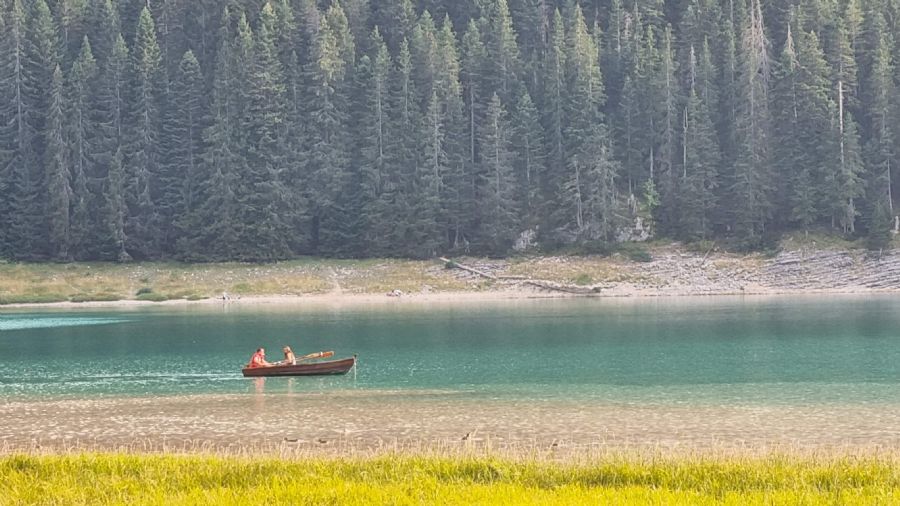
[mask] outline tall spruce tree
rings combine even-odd
[[[740,55],[740,77],[735,130],[739,140],[732,191],[733,195],[734,229],[747,247],[757,247],[763,244],[773,212],[770,139],[771,119],[769,109],[769,90],[771,70],[769,55],[769,44],[763,22],[760,0],[753,0],[750,5],[746,23],[743,28]]]
[[[511,139],[514,161],[514,168],[516,183],[516,199],[520,206],[523,224],[531,228],[539,224],[544,203],[542,199],[541,189],[545,183],[547,178],[544,147],[545,143],[540,124],[539,112],[527,91],[523,91],[511,117],[511,123],[512,135]]]
[[[177,74],[171,86],[171,99],[166,122],[163,129],[166,147],[165,165],[167,202],[174,206],[169,212],[173,218],[173,230],[166,236],[168,241],[166,247],[167,251],[175,251],[177,242],[183,239],[194,225],[191,218],[197,211],[202,202],[201,191],[203,182],[202,157],[207,148],[203,135],[209,124],[209,118],[204,97],[203,78],[199,64],[192,51],[188,50],[182,57]]]
[[[394,196],[384,197],[385,192],[391,194],[397,190],[397,178],[391,171],[389,165],[391,146],[389,141],[390,95],[389,83],[392,62],[386,45],[376,27],[372,34],[370,44],[373,49],[373,61],[364,55],[365,62],[361,60],[360,69],[357,73],[357,92],[358,102],[356,106],[359,149],[356,164],[360,171],[363,211],[369,224],[366,228],[370,231],[365,242],[382,251],[389,250],[389,245],[382,242],[387,232],[383,223],[390,223],[392,219],[390,207],[383,204]]]
[[[333,5],[323,18],[313,49],[314,56],[311,62],[311,85],[310,94],[315,97],[309,115],[307,146],[308,151],[307,170],[310,183],[308,187],[311,210],[310,238],[313,251],[328,254],[335,254],[350,237],[342,217],[343,191],[349,179],[348,126],[349,119],[348,72],[353,62],[347,58],[353,53],[352,40],[346,20],[339,5]]]
[[[437,180],[441,203],[440,208],[440,225],[446,232],[450,248],[458,250],[466,250],[473,228],[475,197],[468,182],[471,175],[466,173],[465,122],[463,111],[462,87],[459,80],[461,65],[455,36],[450,18],[445,16],[437,36],[435,75],[435,84],[440,112],[440,120],[444,129],[441,147],[445,157],[441,162],[442,167],[434,172]]]
[[[485,41],[486,56],[493,64],[485,67],[484,72],[485,94],[497,93],[503,103],[513,104],[519,93],[521,65],[519,50],[507,0],[489,0],[484,7],[485,25],[483,34]]]
[[[13,69],[14,80],[21,73],[21,85],[17,86],[18,97],[14,97],[14,103],[20,102],[21,108],[14,117],[17,127],[23,128],[19,134],[19,167],[13,169],[13,175],[11,243],[14,249],[13,256],[25,259],[41,259],[46,257],[48,248],[47,208],[45,196],[47,192],[48,158],[52,153],[48,151],[48,119],[53,81],[52,75],[59,62],[59,54],[54,21],[47,5],[43,0],[35,0],[26,19],[24,44],[18,64],[22,70]]]
[[[718,168],[720,161],[719,149],[708,100],[712,83],[709,69],[711,65],[705,44],[698,61],[692,47],[689,58],[689,92],[688,101],[683,111],[682,132],[682,165],[683,169],[678,182],[680,189],[678,207],[678,215],[679,221],[677,229],[681,237],[689,240],[698,239],[707,239],[712,235],[718,198],[717,191],[719,184]]]
[[[236,223],[238,212],[237,194],[238,172],[243,162],[239,151],[242,147],[238,123],[242,115],[242,94],[247,84],[246,66],[250,63],[243,58],[249,54],[249,27],[242,15],[235,24],[235,14],[226,6],[222,15],[210,117],[211,124],[204,132],[203,140],[206,147],[200,167],[203,175],[198,188],[198,201],[194,210],[188,217],[190,225],[187,229],[193,232],[182,238],[178,245],[178,255],[186,259],[221,259],[234,258],[237,252]]]
[[[240,124],[246,138],[246,165],[239,175],[240,191],[237,195],[239,206],[236,246],[239,258],[247,260],[272,260],[289,256],[288,223],[286,219],[287,199],[283,179],[284,159],[286,155],[286,91],[283,71],[275,48],[275,32],[276,16],[270,3],[263,5],[260,15],[258,32],[253,44],[248,94],[247,115]]]
[[[85,22],[87,30],[86,36],[89,38],[93,55],[102,68],[110,56],[122,29],[120,25],[117,13],[111,0],[90,0],[87,4],[86,9]]]
[[[391,216],[390,221],[375,221],[373,234],[376,239],[376,249],[392,256],[423,256],[423,249],[410,246],[415,239],[415,223],[418,218],[414,205],[416,197],[417,177],[423,162],[423,139],[420,133],[425,122],[419,107],[419,94],[412,76],[413,68],[411,55],[406,40],[402,40],[391,76],[388,129],[393,134],[388,137],[388,156],[385,164],[388,180],[377,204],[380,215]]]
[[[896,154],[893,139],[895,126],[892,121],[894,104],[897,95],[896,86],[893,80],[893,65],[891,51],[893,41],[886,33],[877,46],[869,77],[868,86],[870,99],[868,120],[870,131],[866,149],[866,162],[868,170],[869,194],[875,204],[886,200],[889,214],[893,214],[893,199],[892,186],[894,169],[893,165]],[[878,209],[873,207],[871,214],[873,217]]]
[[[833,204],[838,198],[836,194],[840,176],[838,135],[836,130],[837,108],[832,96],[829,75],[830,70],[827,64],[818,38],[814,32],[807,32],[800,38],[798,46],[798,58],[800,62],[798,79],[800,130],[794,134],[800,139],[802,149],[806,155],[802,168],[808,170],[811,178],[809,193],[813,196],[812,205],[808,205],[802,197],[794,202],[794,208],[802,209],[799,220],[804,227],[819,219],[829,219],[834,223]],[[801,187],[802,182],[795,187],[795,195],[806,193]],[[812,220],[807,216],[811,210]]]
[[[0,185],[0,191],[4,197],[0,202],[0,254],[7,256],[19,256],[22,252],[16,252],[18,247],[13,228],[19,195],[22,190],[18,184],[21,172],[30,173],[34,161],[30,153],[28,129],[26,125],[25,71],[24,67],[25,55],[25,10],[21,0],[12,0],[9,9],[0,13],[4,20],[0,34],[0,105]]]
[[[658,148],[654,150],[656,159],[653,164],[659,183],[661,205],[656,220],[662,224],[664,230],[677,235],[677,225],[678,203],[682,200],[680,194],[682,186],[679,181],[680,172],[677,167],[678,143],[679,137],[677,131],[680,104],[683,102],[676,78],[676,63],[671,28],[667,26],[661,41],[659,65],[654,77],[658,79],[658,95],[661,102],[657,117],[653,122],[657,128],[656,132]]]
[[[462,39],[461,50],[461,67],[460,78],[463,89],[464,99],[467,145],[465,161],[467,173],[475,175],[479,161],[478,139],[480,127],[483,123],[485,110],[485,90],[484,75],[488,62],[487,55],[478,25],[474,20],[470,20]],[[476,178],[472,177],[468,184],[473,187],[476,183]]]
[[[160,50],[156,37],[155,26],[149,10],[145,7],[139,15],[132,54],[133,68],[132,96],[128,137],[126,180],[127,188],[128,216],[126,222],[127,250],[133,257],[142,259],[157,257],[161,252],[161,230],[170,225],[170,221],[161,222],[161,214],[153,199],[159,197],[160,169],[159,163],[160,117],[165,86]],[[167,213],[164,218],[172,218]]]
[[[565,147],[565,99],[567,95],[566,57],[565,32],[561,13],[555,9],[551,22],[549,34],[549,46],[545,54],[542,104],[543,120],[547,145],[547,171],[544,183],[544,201],[556,203],[559,188],[563,183],[565,175],[567,153]],[[543,234],[552,236],[555,226],[553,222],[557,205],[549,206],[543,214],[545,221],[541,229]]]
[[[72,195],[66,154],[67,149],[64,130],[63,76],[58,64],[53,73],[50,92],[50,100],[47,117],[47,129],[46,168],[48,179],[48,189],[47,200],[48,206],[50,255],[56,259],[69,260],[70,206]]]
[[[483,149],[483,187],[479,192],[482,196],[480,213],[482,217],[481,228],[478,238],[478,249],[490,254],[502,254],[509,251],[519,231],[520,214],[516,199],[516,186],[511,138],[512,130],[499,95],[495,92],[490,100],[485,118],[485,123],[480,143]]]
[[[433,89],[425,112],[424,125],[427,136],[424,144],[423,163],[414,175],[413,190],[416,197],[412,204],[414,217],[411,224],[412,236],[417,243],[416,256],[434,256],[445,244],[441,227],[442,212],[442,175],[448,171],[449,162],[446,147],[447,132],[438,91]]]
[[[70,222],[66,235],[67,242],[65,256],[71,255],[77,258],[84,258],[91,244],[97,242],[97,237],[91,237],[90,231],[94,226],[91,220],[89,207],[95,196],[90,181],[102,176],[96,164],[94,153],[95,149],[94,142],[101,143],[95,123],[98,119],[96,115],[93,90],[96,85],[97,67],[88,37],[85,36],[78,56],[72,66],[70,73],[66,98],[66,111],[68,119],[66,148],[68,152],[65,158],[70,167],[66,170],[70,183],[68,200],[71,204],[71,210],[67,212],[66,221]]]
[[[597,165],[600,154],[598,144],[605,144],[606,131],[602,126],[602,106],[604,98],[603,84],[599,66],[599,50],[594,39],[589,32],[581,8],[576,5],[572,11],[567,37],[566,74],[567,80],[566,97],[565,150],[568,170],[559,194],[559,208],[558,223],[575,231],[576,235],[589,237],[592,233],[586,218],[586,200],[595,188],[584,172]]]
[[[772,101],[774,112],[774,126],[775,140],[772,158],[776,173],[783,174],[784,181],[790,181],[791,185],[778,188],[776,198],[778,206],[786,216],[790,216],[791,188],[797,187],[793,179],[798,176],[803,164],[800,139],[797,135],[800,129],[800,96],[798,78],[800,67],[797,54],[793,27],[790,23],[787,27],[785,41],[776,67],[773,72]],[[808,173],[805,178],[809,178]]]

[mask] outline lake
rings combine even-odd
[[[607,440],[644,437],[647,443],[706,437],[717,427],[722,438],[777,440],[837,444],[850,441],[892,444],[900,422],[900,296],[848,296],[521,300],[422,304],[411,299],[371,304],[300,303],[287,306],[232,303],[92,310],[0,310],[0,422],[37,425],[36,432],[12,431],[5,440],[72,437],[103,440],[103,434],[91,431],[113,412],[136,424],[131,436],[194,438],[220,430],[223,440],[247,433],[289,438],[293,426],[315,427],[310,433],[367,431],[368,425],[409,438],[448,437],[468,425],[502,433],[490,420],[509,418],[519,439],[567,436],[588,441],[602,432]],[[333,349],[336,357],[359,354],[358,368],[344,377],[244,379],[239,369],[261,345],[275,361],[286,343],[300,354]],[[359,411],[356,419],[337,412],[335,406],[352,404]],[[184,429],[170,433],[160,419],[170,416]],[[206,415],[217,410],[222,426],[210,427]],[[39,426],[47,417],[56,419],[53,425]],[[121,442],[128,434],[106,435]],[[257,424],[247,430],[251,413]]]

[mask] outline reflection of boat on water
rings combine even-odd
[[[354,366],[356,362],[355,354],[353,357],[337,360],[305,363],[293,365],[278,365],[263,367],[247,367],[242,369],[243,376],[248,377],[294,376],[333,375],[343,375],[350,371]]]

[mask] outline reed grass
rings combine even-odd
[[[68,455],[19,454],[0,457],[0,504],[339,504],[358,505],[381,504],[439,504],[443,505],[496,504],[735,504],[894,504],[900,501],[900,477],[894,460],[876,457],[813,458],[793,456],[664,458],[607,457],[596,461],[579,463],[512,459],[487,456],[457,457],[402,455],[384,455],[372,458],[302,458],[194,456],[114,453],[87,453]]]

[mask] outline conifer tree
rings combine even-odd
[[[86,137],[89,149],[88,160],[92,171],[89,176],[88,192],[95,196],[94,204],[88,203],[90,229],[84,238],[77,254],[78,258],[129,261],[132,257],[127,253],[125,225],[127,217],[125,159],[126,126],[128,122],[128,81],[131,65],[129,53],[122,36],[118,34],[103,68],[97,71],[97,84],[88,90],[87,114],[89,121]],[[78,90],[74,78],[70,86],[72,90]],[[78,75],[73,68],[73,76]]]
[[[72,189],[69,183],[69,173],[67,165],[66,153],[67,147],[64,135],[63,90],[63,76],[58,64],[54,71],[51,83],[49,107],[47,117],[47,140],[46,169],[48,177],[48,192],[47,199],[48,205],[50,254],[56,259],[65,260],[69,259],[70,204],[72,197]]]
[[[203,92],[203,77],[197,60],[192,51],[188,50],[182,57],[177,73],[171,87],[171,99],[164,131],[166,144],[165,171],[167,177],[165,183],[166,201],[174,206],[170,211],[176,229],[168,238],[167,250],[174,251],[177,242],[188,233],[193,225],[190,218],[195,215],[202,201],[201,192],[203,172],[201,167],[203,154],[207,148],[204,141],[203,134],[209,123]]]
[[[770,73],[769,44],[764,27],[760,0],[753,0],[742,35],[740,58],[740,79],[735,132],[740,140],[737,150],[733,188],[733,200],[736,233],[749,248],[762,245],[773,212],[772,193],[770,133],[771,123],[768,103]]]
[[[0,35],[0,101],[0,189],[5,198],[0,200],[0,254],[12,255],[21,255],[13,227],[16,220],[17,205],[20,198],[22,173],[30,174],[34,163],[29,144],[29,132],[26,122],[25,71],[24,67],[25,51],[26,16],[21,0],[12,0],[9,11],[0,13],[4,21]]]
[[[801,61],[799,76],[800,112],[801,121],[800,130],[795,134],[799,137],[806,160],[802,166],[810,171],[813,200],[813,205],[805,207],[813,211],[814,219],[829,218],[834,222],[831,202],[838,200],[837,193],[840,179],[839,150],[839,132],[835,127],[838,114],[836,103],[832,99],[829,70],[818,38],[814,32],[807,32],[801,37],[798,49],[798,57]],[[794,188],[798,192],[804,192],[799,188]]]
[[[342,0],[340,4],[346,16],[349,32],[356,47],[362,54],[371,51],[370,41],[370,19],[371,15],[370,8],[370,0]]]
[[[866,148],[866,164],[868,169],[869,190],[871,199],[876,203],[883,198],[887,201],[888,213],[893,213],[893,197],[892,190],[895,150],[893,143],[893,131],[896,127],[892,124],[893,101],[897,95],[896,86],[893,81],[893,67],[891,55],[892,39],[885,34],[877,47],[870,74],[868,85],[870,99],[868,120],[870,132]],[[871,212],[874,217],[876,208]]]
[[[486,4],[485,11],[486,24],[484,33],[486,56],[492,65],[485,67],[484,74],[485,94],[497,93],[503,103],[512,104],[518,95],[520,83],[519,74],[521,67],[520,56],[509,8],[506,0],[491,0]]]
[[[667,26],[663,35],[659,66],[655,76],[659,81],[659,96],[662,106],[654,122],[657,126],[656,136],[659,148],[655,150],[656,160],[653,164],[659,182],[661,204],[656,219],[666,229],[678,234],[674,220],[677,214],[678,203],[681,199],[681,185],[678,180],[679,172],[677,165],[678,141],[677,127],[679,116],[678,108],[682,101],[676,78],[676,65],[671,28]]]
[[[181,57],[188,48],[185,29],[188,0],[158,0],[153,12],[155,16],[158,42],[160,47],[162,66],[163,70],[167,75],[176,76]],[[166,80],[167,86],[170,81]]]
[[[437,28],[431,14],[426,10],[421,15],[413,29],[409,42],[409,47],[414,71],[413,75],[416,89],[420,91],[422,101],[419,106],[425,111],[435,86],[435,78],[437,59]]]
[[[858,132],[858,127],[851,113],[847,113],[842,119],[842,129],[839,133],[840,137],[840,170],[838,175],[836,193],[836,201],[832,203],[835,208],[839,223],[845,234],[854,234],[856,230],[856,218],[860,215],[857,200],[865,195],[865,188],[863,179],[864,165]]]
[[[869,222],[869,231],[867,239],[867,246],[870,250],[879,251],[889,247],[892,236],[891,226],[893,221],[890,206],[886,199],[883,197],[875,201]]]
[[[357,95],[359,102],[354,108],[357,112],[357,134],[360,142],[358,159],[356,165],[360,171],[363,210],[360,215],[365,215],[370,224],[367,228],[375,233],[370,235],[367,242],[377,245],[378,249],[389,249],[381,241],[385,231],[383,226],[377,226],[381,222],[392,222],[392,217],[389,208],[378,204],[384,202],[383,193],[392,193],[396,191],[397,179],[390,171],[389,163],[391,147],[389,143],[390,92],[389,85],[391,62],[387,47],[376,27],[371,36],[370,46],[374,48],[374,60],[370,60],[367,55],[361,58],[357,78]]]
[[[541,64],[543,55],[546,20],[545,5],[541,0],[510,0],[509,8],[517,38],[521,55],[521,70],[518,74],[529,89],[534,90],[539,86],[541,75]]]
[[[730,2],[731,15],[727,16],[724,21],[721,35],[722,39],[722,45],[719,56],[721,73],[719,84],[721,92],[719,100],[718,119],[715,123],[717,128],[723,159],[723,170],[722,176],[729,188],[733,187],[736,177],[734,170],[734,162],[737,158],[738,147],[737,122],[739,106],[738,98],[739,94],[739,52],[741,43],[739,39],[738,27],[735,23],[734,2]]]
[[[601,135],[602,117],[601,108],[604,98],[602,80],[598,65],[599,51],[593,38],[589,33],[580,7],[575,5],[567,37],[566,74],[567,78],[566,101],[565,149],[568,169],[559,198],[559,223],[573,225],[577,235],[582,236],[591,231],[586,220],[586,200],[593,190],[586,172],[599,163],[599,143],[605,143],[605,130]]]
[[[446,138],[447,134],[441,107],[441,101],[435,88],[431,94],[425,114],[424,125],[427,136],[424,144],[423,163],[414,177],[413,190],[416,198],[413,204],[414,221],[411,225],[413,238],[416,242],[416,256],[423,257],[433,256],[442,247],[441,216],[442,175],[447,172],[449,163],[446,148]]]
[[[547,176],[544,183],[545,200],[556,202],[557,193],[565,174],[567,153],[566,155],[564,129],[566,87],[567,86],[565,33],[561,13],[557,10],[553,13],[549,34],[549,46],[545,55],[543,87],[544,95],[542,99],[543,121],[547,146]],[[543,228],[547,232],[554,227],[549,221]],[[543,215],[550,220],[552,213]]]
[[[541,189],[547,176],[546,171],[544,148],[545,144],[540,124],[538,111],[527,91],[523,91],[513,114],[511,129],[512,135],[511,139],[516,180],[516,199],[521,207],[524,223],[531,227],[538,224],[544,204],[541,194]]]
[[[199,204],[195,215],[191,217],[195,234],[181,242],[179,253],[182,257],[214,259],[236,258],[247,251],[238,242],[241,207],[240,196],[245,193],[241,176],[246,170],[247,140],[244,130],[247,120],[248,95],[254,56],[252,32],[245,15],[226,8],[223,13],[219,33],[220,46],[217,54],[210,126],[203,136],[208,148],[204,154],[202,167],[205,177],[200,187]]]
[[[379,27],[391,52],[397,54],[403,41],[411,39],[416,20],[416,8],[411,0],[397,0],[388,2],[372,2],[374,24]]]
[[[476,167],[479,162],[477,139],[479,135],[478,129],[483,124],[484,110],[484,82],[483,75],[487,65],[486,52],[478,25],[474,20],[470,20],[462,39],[461,52],[461,70],[460,77],[464,95],[464,100],[467,142],[466,157],[467,171],[473,174],[476,172]],[[471,184],[475,183],[473,177]]]
[[[439,223],[447,232],[450,247],[458,250],[467,248],[474,218],[472,213],[476,206],[474,200],[476,196],[471,193],[471,186],[467,183],[470,175],[466,173],[465,122],[463,115],[463,105],[462,88],[459,80],[460,70],[460,61],[456,40],[449,17],[445,17],[437,36],[437,61],[435,67],[435,88],[438,100],[437,106],[440,111],[440,121],[443,130],[441,148],[444,157],[441,161],[441,168],[435,170],[440,198]]]
[[[87,181],[101,177],[94,157],[95,143],[102,144],[96,124],[97,119],[92,88],[97,84],[96,78],[97,68],[88,37],[84,36],[79,54],[72,67],[70,74],[67,93],[66,115],[69,121],[67,127],[67,152],[66,160],[70,168],[66,170],[68,179],[71,183],[68,199],[71,203],[71,209],[65,220],[71,224],[67,226],[66,241],[66,256],[71,255],[77,258],[84,258],[91,244],[97,242],[97,237],[90,237],[90,231],[93,227],[90,217],[89,203],[93,201],[95,194]]]
[[[121,30],[117,14],[111,0],[90,0],[86,7],[86,35],[91,43],[92,54],[100,67],[104,66],[112,51]]]
[[[616,125],[619,143],[619,151],[623,166],[623,175],[627,183],[627,190],[630,196],[639,192],[642,180],[650,181],[644,174],[645,168],[643,151],[646,145],[641,140],[646,131],[643,122],[643,110],[637,88],[631,76],[626,76],[623,85],[619,108],[617,112],[618,121]]]
[[[151,258],[160,254],[161,224],[160,210],[154,205],[154,198],[159,196],[158,186],[160,173],[159,158],[160,121],[162,95],[164,91],[162,62],[153,20],[146,6],[139,17],[132,56],[134,72],[132,108],[130,112],[131,121],[129,139],[127,169],[127,196],[129,212],[126,224],[127,248],[130,254],[137,258]],[[165,218],[172,218],[167,212]]]
[[[585,200],[587,236],[593,239],[598,239],[602,241],[611,241],[616,228],[619,224],[617,218],[619,204],[617,196],[616,181],[621,168],[614,154],[609,136],[604,125],[598,125],[593,131],[585,152],[586,172],[586,196]]]
[[[417,200],[418,176],[423,165],[424,141],[421,133],[424,129],[424,119],[419,107],[420,99],[412,74],[413,70],[412,59],[406,40],[402,40],[391,76],[389,130],[393,134],[387,138],[389,148],[386,163],[388,177],[385,188],[377,203],[379,215],[392,217],[392,221],[375,220],[373,234],[381,251],[390,256],[410,255],[414,257],[427,256],[427,248],[420,248],[416,242],[416,221],[420,218],[414,205]]]
[[[18,124],[20,113],[22,118],[20,137],[20,165],[13,175],[11,242],[19,258],[44,258],[47,253],[48,244],[46,195],[48,191],[47,185],[48,147],[48,115],[51,99],[52,75],[59,62],[56,28],[48,6],[44,0],[35,0],[26,19],[24,45],[20,60],[22,81],[17,90],[21,98],[14,98],[14,102],[21,100],[21,108],[14,119]],[[14,80],[18,71],[13,69]]]
[[[494,254],[502,254],[509,251],[518,232],[519,218],[518,206],[515,199],[516,189],[511,148],[511,129],[499,96],[495,91],[490,101],[486,114],[484,127],[480,142],[483,149],[483,187],[479,193],[484,196],[481,205],[482,222],[478,243],[483,251]]]
[[[60,58],[60,64],[63,65],[74,60],[75,55],[79,52],[82,39],[85,34],[86,7],[83,2],[78,2],[71,0],[54,0],[48,4],[54,19],[54,24],[56,28]]]
[[[680,187],[679,212],[679,234],[686,239],[707,239],[713,234],[714,216],[718,202],[717,190],[719,186],[718,168],[720,161],[720,155],[707,97],[710,95],[709,87],[713,86],[708,74],[711,63],[705,46],[698,60],[692,50],[690,56],[689,81],[690,85],[688,101],[684,111],[682,127],[682,162],[683,170],[678,183]]]
[[[347,73],[352,61],[346,59],[352,52],[352,38],[339,5],[333,5],[326,14],[318,32],[311,64],[312,87],[310,91],[316,98],[309,115],[308,144],[309,154],[307,172],[309,176],[309,194],[312,216],[310,234],[313,250],[325,253],[334,253],[348,237],[343,223],[341,193],[348,183],[349,171],[349,158],[345,148],[348,144],[347,134],[349,117]]]
[[[201,68],[208,72],[205,75],[207,87],[207,94],[211,89],[211,84],[216,58],[216,52],[220,43],[218,27],[224,10],[233,8],[233,3],[214,0],[197,0],[183,1],[182,11],[184,18],[181,25],[183,40],[182,52],[190,49],[194,54]],[[177,61],[181,56],[175,53],[174,57]]]
[[[240,173],[240,191],[237,196],[240,205],[239,209],[236,246],[239,258],[247,260],[270,260],[288,257],[289,249],[286,216],[286,194],[282,178],[286,145],[285,115],[286,93],[283,73],[275,46],[275,13],[270,3],[263,6],[260,16],[258,34],[253,43],[248,94],[247,115],[241,123],[246,139],[246,165]]]
[[[773,73],[772,97],[775,139],[772,159],[777,173],[784,174],[785,180],[790,180],[795,168],[800,169],[800,144],[796,133],[800,129],[798,80],[799,64],[797,57],[793,26],[789,24],[786,31],[786,37],[776,66]],[[790,187],[786,186],[777,189],[776,201],[779,208],[789,216]]]

